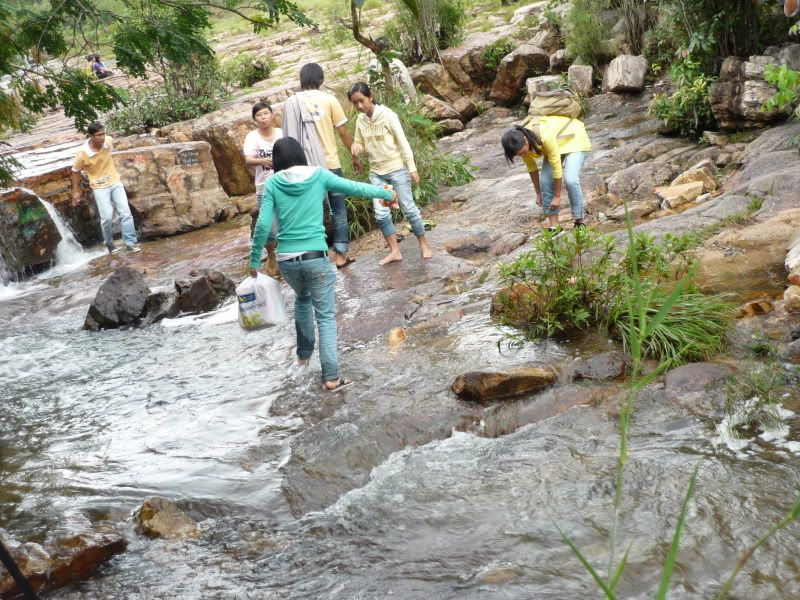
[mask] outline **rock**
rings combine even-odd
[[[516,26],[522,25],[530,19],[534,19],[538,22],[546,6],[544,2],[534,2],[534,3],[522,6],[515,10],[509,24]],[[550,27],[549,22],[545,21],[539,27]]]
[[[716,181],[706,168],[696,168],[685,171],[670,183],[671,188],[689,183],[698,182],[702,184],[702,193],[708,193],[716,190],[718,186]]]
[[[568,58],[566,50],[560,49],[550,55],[550,62],[549,71],[552,73],[562,73],[568,69]]]
[[[150,292],[141,274],[135,270],[125,266],[117,269],[101,286],[89,309],[83,328],[94,331],[101,329],[111,329],[138,323],[145,314],[146,299]]]
[[[785,291],[783,297],[785,312],[792,314],[800,314],[800,286],[796,285],[790,285]]]
[[[549,92],[556,88],[560,83],[560,77],[553,75],[543,75],[526,79],[525,85],[529,99],[532,101],[540,92]]]
[[[140,238],[167,236],[200,228],[221,220],[226,208],[234,208],[221,186],[211,155],[211,146],[203,141],[190,143],[161,145],[115,153],[115,162],[125,185],[132,211],[138,219]]]
[[[660,206],[660,200],[656,199],[637,201],[629,203],[627,209],[633,220],[640,219],[657,211]],[[616,208],[606,214],[608,219],[621,222],[625,220],[626,209],[624,205]]]
[[[788,356],[793,359],[800,358],[800,339],[797,339],[788,344],[787,351]]]
[[[492,256],[499,256],[507,254],[524,244],[528,239],[528,235],[524,233],[519,233],[511,232],[503,235],[500,239],[493,243],[489,250],[489,254]]]
[[[519,282],[510,287],[498,290],[493,296],[490,309],[490,317],[508,324],[521,327],[540,318],[541,308],[539,295],[535,283]]]
[[[535,34],[533,38],[529,40],[528,44],[541,48],[549,54],[554,53],[560,48],[560,38],[556,30],[549,28],[542,28]]]
[[[157,496],[146,499],[135,515],[138,532],[148,537],[174,540],[198,537],[200,535],[196,522],[183,512],[172,502],[166,498]]]
[[[53,221],[37,196],[19,188],[8,190],[0,190],[0,264],[4,264],[10,275],[22,275],[48,268],[55,257],[55,251],[62,238]]]
[[[204,269],[198,272],[194,270],[191,274],[193,278],[175,281],[175,286],[177,293],[177,305],[181,312],[194,313],[208,312],[214,310],[227,298],[235,295],[236,284],[226,275],[218,271]]]
[[[459,132],[465,129],[463,122],[458,119],[445,119],[435,123],[438,129],[438,133],[443,136],[451,135]]]
[[[462,93],[459,87],[442,65],[438,63],[427,63],[410,69],[411,78],[413,82],[424,94],[428,94],[438,98],[449,102],[453,102],[462,97]]]
[[[165,318],[174,318],[181,312],[177,300],[177,292],[174,290],[164,290],[152,293],[147,296],[145,304],[145,316],[142,323],[146,325],[158,322]]]
[[[513,113],[512,109],[501,107],[490,107],[477,117],[472,120],[466,125],[466,129],[483,129],[490,126],[495,121],[506,121]]]
[[[671,181],[679,172],[679,168],[670,163],[664,163],[656,164],[648,162],[646,163],[638,163],[619,171],[607,180],[608,191],[620,197],[632,200],[642,200],[657,198],[652,188],[666,181]]]
[[[545,50],[531,44],[523,44],[502,59],[498,67],[496,76],[489,95],[490,99],[502,105],[511,105],[520,100],[523,94],[523,85],[527,78],[533,75],[545,73],[549,69],[550,61],[549,55]]]
[[[444,244],[444,249],[449,253],[456,256],[463,257],[469,256],[474,254],[488,251],[497,238],[497,234],[487,229],[482,229],[470,233],[466,233],[450,239],[447,239]]]
[[[767,314],[774,310],[774,304],[769,300],[758,300],[745,303],[745,304],[740,307],[738,313],[740,317],[750,317]]]
[[[422,97],[423,111],[426,116],[434,121],[449,120],[459,120],[461,116],[457,110],[445,102],[433,96],[427,94]]]
[[[800,285],[800,235],[796,235],[794,240],[790,242],[789,247],[784,263],[786,270],[789,274],[787,281],[791,285]]]
[[[462,91],[461,93],[482,95],[479,89],[493,80],[495,73],[486,67],[484,53],[488,46],[514,33],[516,27],[506,26],[489,31],[473,34],[467,37],[462,44],[457,47],[444,50],[440,54],[442,64],[452,79]]]
[[[644,80],[647,70],[647,60],[642,56],[621,55],[612,60],[605,72],[603,80],[603,91],[608,92],[620,93],[629,92],[641,92],[644,88]]]
[[[475,117],[478,113],[478,107],[471,99],[462,96],[453,103],[453,108],[460,113],[462,122],[468,121]]]
[[[767,124],[786,119],[793,112],[793,107],[789,106],[768,111],[762,109],[763,105],[777,92],[777,88],[764,80],[765,65],[777,63],[776,58],[763,56],[752,56],[748,62],[735,57],[728,57],[721,67],[719,79],[709,87],[709,100],[714,114],[722,130],[731,130],[761,127]]]
[[[730,139],[727,135],[718,132],[705,131],[703,134],[703,138],[710,144],[722,147],[728,144]]]
[[[665,379],[665,399],[669,402],[673,402],[690,409],[695,413],[706,414],[714,408],[708,406],[709,397],[705,390],[710,386],[719,386],[723,380],[732,375],[734,371],[729,365],[709,362],[700,362],[680,366],[667,372]]]
[[[691,181],[690,182],[681,184],[655,188],[655,192],[665,206],[671,208],[675,208],[693,201],[704,192],[704,181]]]
[[[482,403],[503,398],[511,397],[538,391],[553,384],[556,380],[556,374],[552,369],[535,367],[517,369],[507,372],[470,372],[458,376],[452,384],[451,389],[456,395],[465,400]]]
[[[85,579],[100,565],[126,549],[128,543],[121,535],[110,531],[97,531],[86,517],[80,514],[75,514],[62,519],[57,528],[48,533],[46,540],[41,544],[31,542],[21,543],[13,539],[0,528],[0,539],[7,548],[34,591],[40,592],[72,584]],[[15,598],[19,592],[12,577],[0,566],[0,598]]]
[[[390,350],[396,350],[406,341],[407,337],[406,330],[401,327],[397,327],[392,329],[388,332],[386,337],[387,341],[387,345],[389,346]]]
[[[620,380],[625,375],[626,367],[624,356],[619,352],[613,351],[594,355],[586,358],[580,358],[566,365],[560,375],[560,380],[565,382],[589,380],[596,381]]]
[[[575,92],[584,95],[590,95],[591,93],[593,80],[593,67],[586,65],[578,65],[572,64],[568,70],[568,78],[571,89]]]

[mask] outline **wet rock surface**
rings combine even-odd
[[[540,390],[554,383],[558,376],[552,369],[533,367],[506,372],[471,372],[460,375],[456,378],[451,386],[452,391],[460,398],[469,401],[481,403],[512,397]]]
[[[171,501],[163,497],[153,497],[144,501],[134,516],[138,531],[149,538],[159,538],[171,540],[177,540],[198,537],[199,533],[196,522]]]
[[[15,189],[7,191],[0,190],[0,258],[10,273],[22,275],[33,270],[40,270],[50,265],[55,256],[55,250],[61,236],[44,207],[36,196],[21,189]]]
[[[83,514],[75,513],[64,517],[57,527],[48,533],[43,543],[19,542],[0,529],[0,538],[12,556],[33,589],[37,592],[47,591],[81,581],[89,577],[96,568],[127,548],[128,543],[121,535],[113,531],[96,528]],[[20,593],[10,574],[0,565],[0,598],[18,598]]]
[[[120,267],[103,283],[89,309],[84,325],[84,329],[95,331],[102,329],[113,329],[138,323],[145,314],[146,301],[150,291],[141,273],[129,267]]]

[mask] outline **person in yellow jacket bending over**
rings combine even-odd
[[[510,165],[516,156],[521,157],[526,165],[537,195],[536,204],[541,206],[548,218],[551,232],[556,233],[558,229],[562,179],[566,187],[575,227],[584,227],[584,202],[580,179],[580,172],[587,154],[592,148],[584,125],[580,120],[561,116],[544,116],[536,118],[538,122],[530,121],[523,126],[516,126],[502,134],[501,143],[507,160]],[[543,160],[540,174],[536,161],[541,156]]]

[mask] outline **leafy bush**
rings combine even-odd
[[[699,62],[688,56],[682,60],[674,63],[670,70],[670,75],[676,86],[676,91],[668,96],[664,94],[658,95],[650,104],[650,113],[662,121],[666,131],[693,138],[699,138],[704,130],[716,129],[716,120],[709,101],[709,88],[715,78],[705,75],[701,71]]]
[[[223,64],[220,69],[220,74],[223,80],[229,85],[239,88],[246,88],[251,86],[257,82],[268,78],[277,66],[274,60],[270,57],[257,57],[250,53],[242,53]]]
[[[781,109],[787,106],[792,106],[797,102],[800,85],[800,72],[792,70],[785,66],[768,65],[765,71],[764,77],[767,82],[776,86],[779,90],[764,104],[764,109],[771,111],[775,109]]]
[[[515,262],[500,266],[501,279],[511,292],[498,294],[497,312],[502,324],[519,327],[528,338],[550,337],[561,332],[598,325],[622,339],[626,348],[630,348],[630,316],[627,300],[634,292],[634,281],[640,277],[638,288],[644,302],[644,316],[653,321],[669,298],[669,309],[640,348],[643,356],[653,356],[671,365],[712,355],[721,349],[732,313],[730,306],[722,296],[705,296],[690,286],[683,286],[675,299],[670,297],[671,291],[689,271],[690,263],[685,254],[689,241],[669,235],[660,240],[642,234],[632,235],[631,250],[622,260],[613,239],[581,227],[558,239],[547,233],[534,239],[534,250],[523,254]],[[636,256],[636,272],[630,254]]]
[[[124,107],[112,113],[108,119],[108,128],[127,134],[145,132],[154,127],[159,127],[183,120],[195,118],[217,109],[226,95],[216,62],[212,59],[204,58],[181,65],[170,65],[165,71],[164,85],[160,88],[146,88],[127,93],[123,99]]]
[[[609,29],[602,20],[600,16],[600,9],[608,7],[608,0],[573,0],[573,4],[568,13],[563,28],[563,32],[568,53],[597,68],[604,64],[611,55],[607,48],[607,40],[611,37]]]
[[[492,43],[485,48],[482,56],[486,69],[490,71],[495,71],[504,57],[514,50],[514,44],[507,38],[502,38]]]
[[[391,48],[400,52],[409,64],[424,62],[437,61],[439,57],[439,50],[454,46],[462,39],[463,29],[467,16],[461,0],[398,0],[398,17],[386,26],[385,35],[389,39]]]

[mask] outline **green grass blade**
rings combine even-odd
[[[681,279],[669,295],[664,301],[660,309],[649,321],[646,329],[644,333],[645,338],[649,337],[672,309],[676,302],[683,292],[684,289],[693,276],[694,269],[690,269]]]
[[[607,600],[615,600],[616,598],[614,592],[604,580],[600,576],[592,565],[587,560],[580,550],[568,536],[554,523],[554,525],[562,537],[564,541],[570,548],[593,578],[599,587],[603,590],[606,595]]]
[[[628,558],[632,543],[631,544],[626,551],[611,580],[609,583],[610,590],[616,590],[622,575],[627,565]]]
[[[695,468],[691,478],[687,492],[684,500],[670,548],[664,567],[660,584],[656,596],[656,600],[666,600],[670,580],[673,572],[684,527],[689,502],[694,493],[699,467],[699,463]]]

